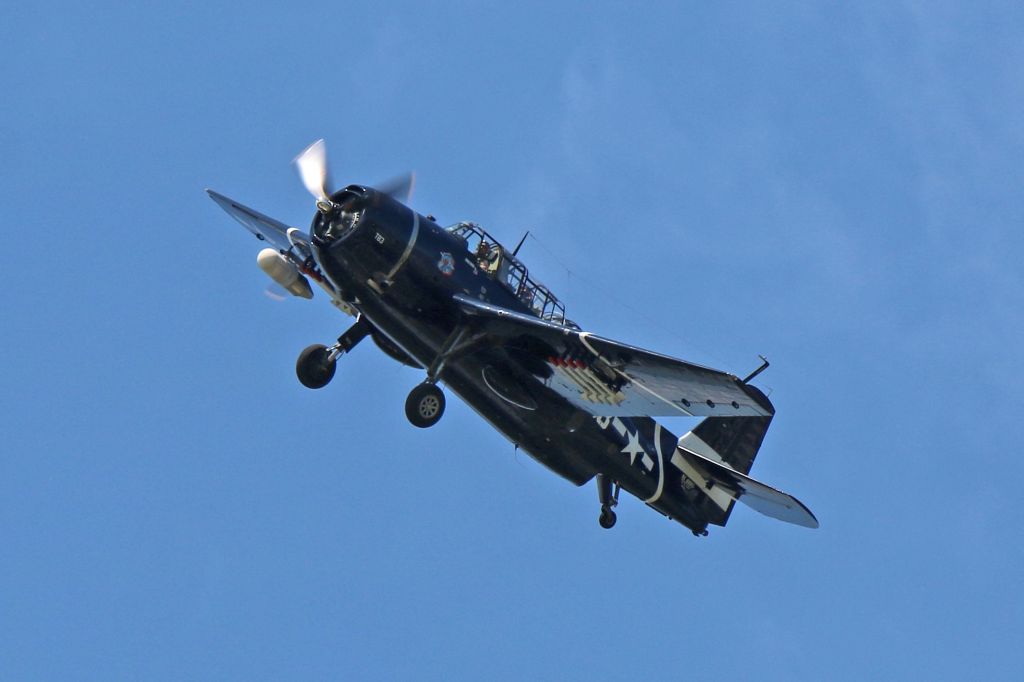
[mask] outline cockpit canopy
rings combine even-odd
[[[572,322],[566,320],[564,306],[547,287],[529,276],[527,268],[506,249],[477,224],[469,222],[462,222],[448,228],[448,231],[464,239],[470,256],[475,258],[480,269],[499,282],[514,294],[540,318],[554,323],[575,326]]]

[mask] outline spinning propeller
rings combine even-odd
[[[332,185],[330,181],[326,155],[325,141],[321,138],[311,144],[293,159],[305,187],[315,199],[318,210],[326,214],[335,208],[330,196]],[[415,182],[415,174],[410,172],[382,184],[378,190],[405,204],[409,202]]]

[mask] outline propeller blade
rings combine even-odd
[[[264,291],[265,295],[272,300],[277,301],[284,301],[292,295],[277,283],[271,283]]]
[[[410,173],[394,178],[381,184],[376,188],[380,191],[403,203],[408,204],[411,200],[415,184],[415,172]]]
[[[328,183],[328,175],[326,155],[326,146],[322,138],[314,142],[299,154],[293,161],[296,165],[304,186],[319,201],[327,201],[329,196]]]

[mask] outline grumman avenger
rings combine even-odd
[[[531,275],[517,256],[475,223],[462,222],[446,228],[407,207],[412,176],[378,189],[355,184],[330,192],[324,143],[319,139],[294,160],[304,183],[317,202],[309,233],[288,226],[213,191],[206,191],[224,210],[269,246],[258,254],[258,265],[284,290],[295,297],[312,298],[311,280],[336,307],[356,320],[332,345],[312,345],[301,352],[295,365],[299,381],[311,390],[325,387],[334,376],[338,360],[368,336],[387,355],[424,373],[424,381],[413,388],[404,404],[407,418],[415,427],[428,428],[440,421],[445,408],[444,384],[513,443],[554,472],[578,486],[596,479],[602,528],[610,528],[616,523],[615,507],[622,489],[702,537],[710,525],[725,526],[737,500],[770,517],[814,529],[819,523],[799,500],[748,476],[774,414],[773,404],[750,381],[768,366],[766,361],[745,379],[585,332],[567,317],[562,302]],[[678,438],[651,418],[663,416],[701,417],[695,428]]]

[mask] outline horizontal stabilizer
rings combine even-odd
[[[819,524],[812,512],[795,497],[758,481],[728,466],[680,446],[674,457],[681,457],[689,464],[703,474],[706,480],[705,485],[709,488],[718,487],[724,489],[732,497],[764,515],[790,523],[810,528],[818,528]]]

